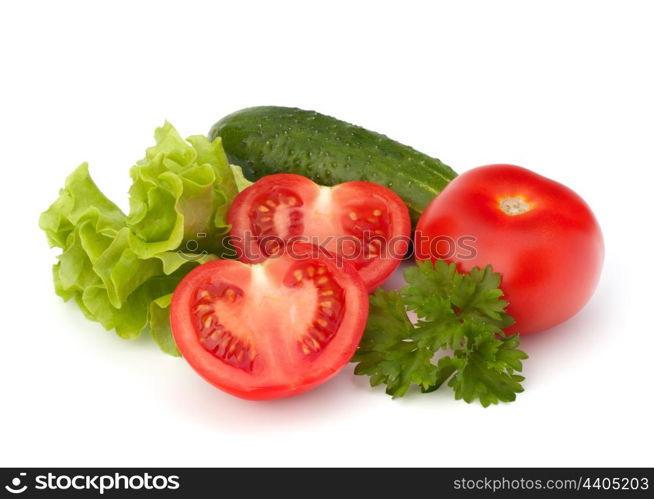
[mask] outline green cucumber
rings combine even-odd
[[[263,106],[243,109],[223,118],[212,127],[208,137],[212,140],[219,136],[231,163],[240,165],[246,178],[254,180],[269,174],[280,173],[294,173],[306,176],[323,185],[334,185],[342,182],[360,180],[373,182],[387,186],[398,194],[408,206],[414,223],[430,201],[456,176],[455,172],[439,160],[426,155],[377,133],[316,112],[284,107]]]

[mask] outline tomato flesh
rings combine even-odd
[[[460,270],[466,271],[489,264],[502,275],[501,287],[509,304],[507,310],[517,321],[506,332],[525,334],[546,330],[572,317],[589,301],[599,280],[604,252],[601,230],[591,210],[579,195],[561,184],[514,165],[490,165],[465,172],[450,183],[443,192],[430,203],[421,217],[416,230],[416,255],[419,260],[443,259],[457,263]]]
[[[282,246],[291,240],[301,240],[324,247],[342,259],[346,260],[357,269],[369,290],[375,289],[396,269],[409,246],[411,225],[408,210],[397,195],[385,187],[367,182],[348,182],[332,187],[320,186],[303,176],[291,174],[278,174],[264,177],[240,193],[233,202],[229,215],[232,240],[240,260],[249,263],[259,262],[281,250]]]
[[[285,397],[301,393],[321,383],[336,373],[349,361],[362,335],[367,317],[367,291],[356,271],[348,264],[337,264],[336,259],[325,251],[297,243],[261,263],[252,265],[226,260],[209,262],[193,270],[180,284],[174,293],[171,309],[171,324],[174,338],[183,356],[198,373],[215,386],[240,397],[254,400]]]

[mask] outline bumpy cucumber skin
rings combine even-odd
[[[208,138],[222,137],[222,143],[231,163],[242,166],[245,177],[253,181],[265,175],[277,173],[294,173],[306,176],[323,185],[333,185],[348,181],[363,180],[385,185],[397,193],[408,206],[414,224],[427,205],[458,174],[439,160],[428,156],[385,136],[320,113],[293,108],[270,106],[263,106],[243,109],[224,117],[211,128]]]

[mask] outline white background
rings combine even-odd
[[[652,256],[654,97],[652,8],[649,2],[521,2],[337,2],[322,2],[91,2],[4,2],[0,8],[1,250],[0,465],[215,466],[223,465],[616,466],[654,465],[653,409],[654,279]],[[526,389],[516,402],[486,409],[454,400],[450,391],[393,400],[352,374],[352,364],[330,382],[301,397],[269,403],[254,403],[233,398],[204,383],[182,360],[164,356],[147,337],[128,343],[85,319],[72,303],[64,304],[53,292],[49,269],[55,258],[37,224],[39,214],[54,200],[69,171],[86,159],[98,184],[125,208],[130,166],[152,142],[153,129],[168,118],[184,135],[206,133],[213,122],[236,109],[265,103],[315,109],[373,129],[442,159],[460,172],[482,164],[506,161],[528,167],[575,188],[592,206],[604,230],[607,254],[601,285],[589,306],[566,324],[524,340]]]

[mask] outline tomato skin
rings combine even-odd
[[[170,307],[171,327],[175,341],[183,357],[200,376],[216,387],[235,396],[250,400],[265,400],[295,396],[315,387],[332,377],[349,362],[361,339],[368,315],[368,295],[364,284],[357,272],[350,265],[336,262],[335,258],[323,249],[316,250],[305,244],[296,243],[291,254],[291,248],[286,248],[282,254],[255,265],[251,265],[232,260],[216,260],[198,266],[185,277],[175,290]],[[332,338],[316,354],[304,355],[295,347],[296,338],[291,334],[304,332],[297,324],[302,323],[288,312],[300,298],[306,299],[307,292],[288,286],[288,274],[293,275],[294,265],[324,266],[328,275],[342,292],[342,302],[334,306],[343,306],[342,319]],[[202,287],[211,284],[217,280],[244,291],[237,302],[224,305],[224,314],[233,316],[231,331],[242,337],[249,335],[263,361],[258,363],[249,371],[230,365],[203,346],[198,329],[194,323],[193,306]],[[286,322],[275,320],[285,316]],[[269,285],[262,285],[262,279]]]
[[[474,267],[483,267],[490,263],[502,276],[501,287],[509,304],[507,311],[517,321],[506,332],[525,335],[545,330],[565,321],[577,313],[590,299],[599,281],[604,255],[604,248],[601,230],[593,213],[583,199],[568,187],[518,166],[499,164],[476,168],[464,173],[451,182],[442,193],[430,203],[418,222],[415,242],[417,260],[442,258],[457,263],[459,270],[468,272]],[[527,205],[518,202],[525,212],[511,215],[501,209],[500,201],[523,200]],[[456,246],[469,235],[477,239],[465,245],[472,247],[464,250]]]
[[[229,217],[231,241],[237,252],[238,259],[246,263],[258,263],[267,257],[256,237],[279,237],[280,243],[292,237],[316,244],[322,244],[331,252],[346,260],[357,268],[369,291],[373,291],[387,279],[398,266],[410,246],[411,222],[408,209],[399,196],[384,186],[369,182],[357,181],[347,182],[329,187],[321,186],[304,176],[293,174],[274,174],[263,177],[237,195],[230,208]],[[270,224],[267,234],[263,236],[258,232],[256,216]],[[354,250],[346,241],[347,237],[362,240],[360,250]],[[286,213],[294,211],[301,215],[301,221],[294,222]],[[294,198],[292,206],[284,206],[283,199]],[[354,230],[359,223],[368,228],[358,231]],[[381,243],[378,248],[369,245],[370,241],[374,244]],[[275,213],[282,208],[286,211],[280,215]],[[368,248],[372,248],[377,256],[372,256]],[[292,232],[291,225],[301,227]],[[366,260],[366,251],[371,256]],[[360,238],[364,232],[369,235]],[[258,209],[266,210],[262,214]]]

